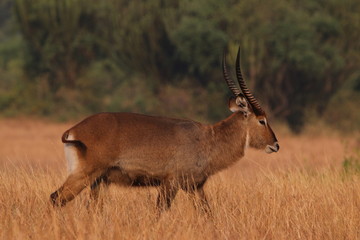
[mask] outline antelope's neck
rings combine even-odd
[[[238,113],[234,113],[228,118],[213,125],[209,126],[208,132],[210,141],[209,146],[209,165],[208,174],[210,175],[228,167],[235,163],[239,159],[244,156],[245,148],[247,147],[249,139],[249,135],[247,126],[247,122],[245,118],[242,114]]]

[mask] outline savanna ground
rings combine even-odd
[[[210,178],[205,188],[214,215],[210,218],[195,209],[189,196],[180,191],[170,210],[157,219],[155,206],[156,198],[156,188],[127,188],[112,186],[101,194],[101,203],[87,208],[89,189],[85,190],[73,201],[63,208],[53,208],[49,202],[49,195],[62,184],[66,177],[66,162],[63,155],[63,147],[59,137],[71,124],[56,124],[33,120],[21,120],[0,120],[0,239],[7,239],[360,239],[360,174],[354,169],[348,168],[344,171],[343,163],[345,159],[355,159],[359,157],[356,152],[360,145],[359,138],[342,136],[337,134],[321,133],[313,134],[309,133],[295,137],[279,127],[275,127],[281,147],[279,153],[268,155],[260,151],[247,150],[247,155],[234,166]]]

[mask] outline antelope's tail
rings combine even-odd
[[[86,150],[86,148],[87,148],[85,144],[79,140],[75,139],[74,138],[70,133],[70,130],[68,130],[63,133],[65,134],[63,134],[61,139],[63,143],[68,143],[73,144],[78,147],[82,149],[80,150]]]

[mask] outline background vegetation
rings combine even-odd
[[[279,0],[263,1],[243,0],[239,1],[229,0],[166,0],[134,1],[118,0],[90,1],[80,0],[1,0],[0,5],[0,111],[3,116],[31,115],[50,116],[59,119],[70,119],[100,111],[129,111],[185,117],[208,121],[215,121],[227,115],[226,97],[229,93],[222,79],[220,60],[224,48],[229,52],[228,62],[232,69],[238,44],[242,47],[242,67],[250,87],[261,102],[277,120],[285,122],[296,132],[301,131],[307,119],[319,117],[330,124],[344,130],[360,129],[360,114],[358,107],[360,100],[360,2],[356,0],[301,1],[295,0]]]

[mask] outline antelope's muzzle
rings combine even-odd
[[[265,149],[265,152],[268,153],[278,152],[280,148],[280,147],[278,143],[279,142],[276,142],[272,145],[267,145]]]

